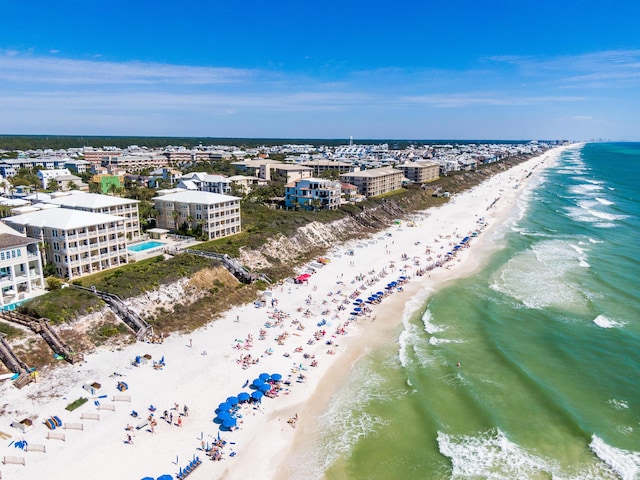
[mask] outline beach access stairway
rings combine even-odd
[[[22,374],[28,372],[29,370],[28,366],[22,361],[21,361],[13,351],[10,346],[5,340],[6,334],[0,332],[0,358],[7,367],[10,370],[14,373]]]
[[[93,293],[105,302],[119,318],[135,332],[138,340],[143,341],[148,337],[153,336],[153,328],[145,320],[132,310],[116,295],[100,291],[94,287],[90,288],[72,284],[72,287]]]
[[[226,254],[220,254],[212,252],[190,249],[186,249],[182,251],[186,253],[212,259],[219,260],[228,271],[242,283],[249,284],[259,280],[263,280],[270,284],[272,283],[270,279],[265,274],[251,273],[235,259]]]
[[[13,382],[14,386],[20,389],[34,380],[34,379],[27,365],[17,357],[5,339],[6,334],[0,332],[0,359],[13,373],[17,373],[18,377]]]
[[[30,329],[35,333],[40,335],[47,343],[54,352],[56,354],[68,362],[72,364],[83,359],[81,355],[76,354],[60,337],[51,326],[48,319],[44,318],[36,318],[13,311],[0,311],[0,319],[1,319],[24,326]]]

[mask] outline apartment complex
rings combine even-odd
[[[430,161],[420,161],[418,162],[408,162],[398,165],[396,168],[402,171],[408,180],[414,183],[424,183],[433,181],[439,179],[440,166],[439,163]]]
[[[100,165],[109,169],[118,168],[130,173],[148,169],[154,169],[168,165],[167,157],[160,154],[143,154],[141,155],[125,155],[113,156],[102,159]]]
[[[313,178],[307,179],[300,179],[285,186],[285,206],[288,208],[301,208],[309,210],[318,209],[336,209],[340,206],[341,192],[341,183],[325,179]]]
[[[4,224],[0,223],[0,309],[5,310],[14,310],[20,303],[46,292],[41,257],[38,247],[38,241],[26,236]]]
[[[324,173],[329,172],[335,172],[339,174],[347,173],[355,170],[357,167],[352,163],[335,160],[325,159],[315,159],[301,162],[301,165],[306,167],[313,168],[313,176],[320,176]]]
[[[122,265],[127,263],[127,244],[125,234],[125,221],[123,217],[64,208],[51,208],[3,219],[5,223],[19,232],[42,242],[46,257],[56,267],[56,275],[70,280],[86,275]]]
[[[210,240],[235,234],[241,232],[240,198],[228,195],[199,191],[189,191],[185,190],[160,196],[153,198],[155,208],[158,212],[156,219],[156,226],[174,231],[179,229],[181,225],[186,224],[194,231],[201,229],[202,233]]]
[[[340,175],[341,181],[349,183],[356,186],[360,194],[366,197],[370,197],[384,194],[401,188],[404,176],[403,172],[393,168],[386,167],[349,173]]]
[[[138,206],[140,202],[136,200],[92,193],[83,193],[77,192],[69,195],[55,197],[45,201],[46,203],[56,205],[66,209],[71,209],[117,216],[124,218],[124,231],[127,239],[132,240],[136,240],[141,236]]]

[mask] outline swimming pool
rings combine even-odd
[[[139,252],[147,250],[165,245],[165,243],[156,241],[146,241],[141,243],[129,246],[126,248],[130,251],[137,252]]]

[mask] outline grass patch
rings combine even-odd
[[[0,333],[2,333],[6,335],[8,340],[16,338],[18,338],[24,335],[23,331],[17,328],[2,322],[0,322]]]
[[[104,302],[92,293],[71,288],[65,288],[48,292],[47,294],[35,298],[25,303],[18,308],[18,312],[37,318],[49,318],[53,324],[57,324],[70,321],[76,319],[81,316],[95,312],[103,308]]]

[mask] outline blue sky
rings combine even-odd
[[[230,2],[180,1],[0,0],[0,134],[128,135],[233,137],[395,139],[587,139],[640,140],[640,1],[548,0],[405,1],[383,2],[326,1]]]

